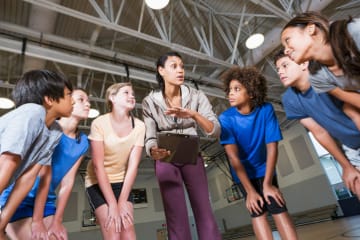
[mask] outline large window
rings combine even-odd
[[[351,197],[352,193],[346,188],[343,182],[341,177],[342,175],[342,169],[340,165],[318,142],[310,132],[308,133],[317,153],[321,163],[325,171],[334,192],[338,200]]]

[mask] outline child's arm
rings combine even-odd
[[[39,239],[48,239],[48,236],[47,229],[43,221],[44,211],[45,206],[51,181],[51,166],[43,166],[41,169],[39,174],[40,180],[38,191],[37,190],[35,201],[33,214],[31,227],[32,233],[32,238]]]
[[[262,198],[256,191],[252,185],[248,177],[245,169],[240,160],[238,156],[238,147],[234,144],[226,144],[224,146],[226,153],[229,158],[230,162],[242,184],[244,187],[247,194],[246,206],[249,211],[252,212],[259,214],[264,203]]]
[[[335,88],[329,91],[328,93],[337,98],[345,103],[347,103],[357,108],[358,109],[360,109],[360,94],[359,92],[351,91],[346,91],[338,87],[335,87]]]
[[[263,191],[264,197],[268,204],[271,204],[269,197],[271,197],[281,206],[285,205],[285,201],[279,189],[272,184],[273,178],[275,171],[277,161],[278,151],[277,146],[278,148],[278,143],[276,142],[272,142],[267,144],[267,151],[266,170],[263,185]]]
[[[358,108],[348,103],[344,103],[343,108],[344,113],[352,120],[358,129],[359,131],[360,129],[360,108]]]
[[[360,183],[360,172],[356,170],[356,169],[350,162],[336,143],[329,133],[314,120],[311,118],[300,119],[300,123],[312,133],[317,141],[338,161],[341,166],[343,170],[342,177],[347,188],[359,196],[360,196],[360,188],[356,186]]]
[[[128,164],[125,177],[122,188],[121,193],[118,200],[118,207],[120,211],[121,221],[122,221],[122,225],[125,229],[128,227],[133,225],[133,219],[132,204],[129,204],[128,199],[128,197],[130,193],[136,177],[137,175],[138,168],[141,158],[142,151],[143,147],[139,146],[134,146],[131,152],[129,157]]]
[[[13,174],[19,165],[20,161],[21,160],[19,155],[14,154],[6,152],[7,153],[2,153],[0,156],[0,180],[1,178],[0,185],[0,195],[7,186],[8,184],[10,179],[12,178]]]
[[[77,171],[82,161],[83,157],[82,155],[76,162],[72,167],[67,173],[62,180],[58,194],[58,199],[57,203],[56,212],[53,219],[48,231],[49,236],[54,235],[56,236],[56,239],[62,239],[67,240],[67,231],[65,227],[63,226],[62,222],[65,209],[72,190],[74,184]]]
[[[40,170],[42,165],[38,164],[34,164],[27,169],[16,181],[13,189],[10,195],[4,208],[2,209],[0,221],[0,231],[1,233],[5,231],[6,226],[18,207],[28,193],[31,189]]]
[[[360,130],[360,94],[359,92],[351,91],[347,91],[342,89],[338,87],[335,88],[328,92],[333,96],[344,102],[343,110],[346,115],[355,123],[356,127]]]

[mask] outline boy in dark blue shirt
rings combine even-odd
[[[360,132],[353,120],[349,116],[349,112],[346,114],[343,110],[343,102],[333,97],[327,93],[316,93],[311,85],[309,78],[308,61],[299,65],[291,60],[281,49],[274,57],[274,61],[281,81],[284,86],[288,88],[282,96],[282,101],[286,115],[288,119],[299,119],[300,123],[312,133],[317,141],[338,161],[343,170],[342,178],[347,188],[348,188],[360,198]],[[339,147],[338,142],[344,145]],[[345,91],[340,89],[337,91]]]

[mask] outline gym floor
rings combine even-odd
[[[330,220],[318,223],[309,224],[309,225],[298,226],[296,227],[298,234],[300,240],[360,240],[360,215],[355,216],[342,218],[334,220]],[[256,239],[253,235],[248,237],[244,237],[233,239],[234,240],[254,240]],[[281,240],[277,232],[274,232],[274,240]]]

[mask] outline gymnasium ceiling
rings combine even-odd
[[[155,61],[162,54],[170,50],[177,51],[183,56],[186,70],[186,83],[203,90],[208,96],[216,113],[220,113],[228,107],[219,77],[223,71],[234,64],[242,66],[257,66],[268,79],[268,100],[273,103],[282,129],[290,127],[293,122],[286,120],[280,101],[280,96],[284,90],[277,77],[271,56],[280,47],[279,36],[282,26],[296,13],[309,10],[320,11],[332,19],[344,18],[349,15],[360,17],[360,0],[199,0],[170,0],[170,4],[162,10],[152,10],[145,5],[144,0],[0,0],[0,97],[9,96],[14,85],[24,71],[36,68],[46,68],[62,72],[72,80],[75,86],[85,88],[91,96],[92,107],[99,109],[101,113],[105,113],[104,96],[106,88],[114,82],[132,81],[135,89],[137,104],[135,114],[141,118],[141,101],[150,90],[157,87],[155,76]],[[201,147],[208,159],[213,160],[222,156],[221,148],[212,146],[219,144],[215,141],[204,140]],[[257,49],[250,50],[245,47],[245,41],[252,33],[264,33],[265,43]],[[88,131],[91,120],[87,120],[81,127],[84,131]],[[1,110],[0,115],[6,111]]]

